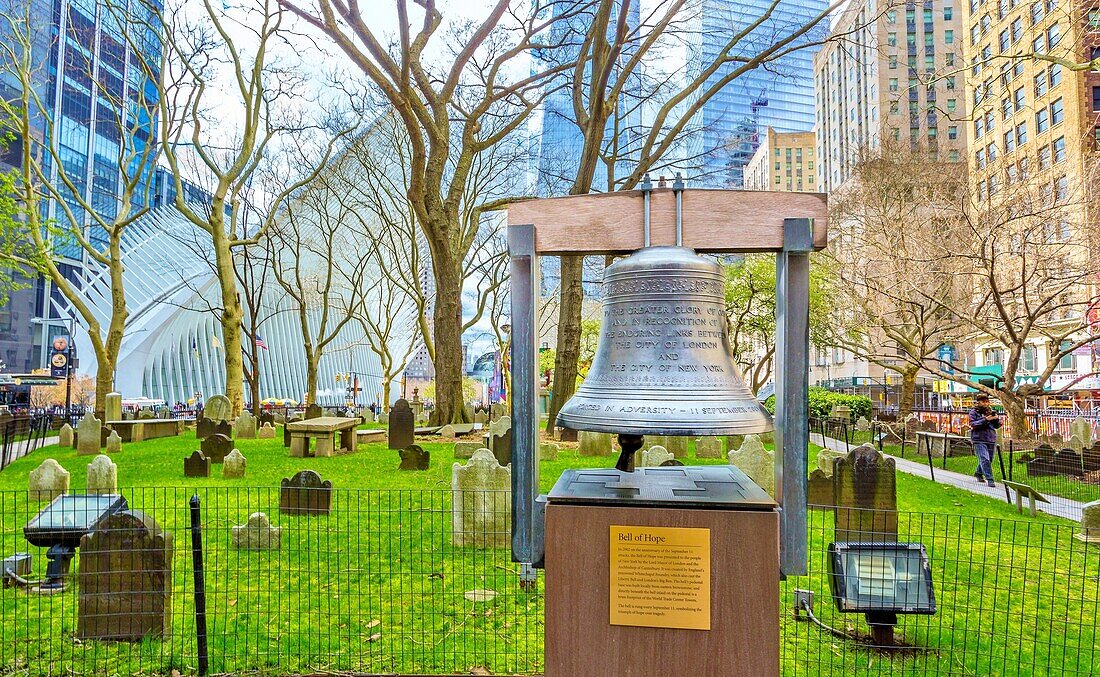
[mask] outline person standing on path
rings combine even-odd
[[[978,459],[978,466],[974,473],[979,482],[985,481],[988,487],[995,487],[992,469],[992,460],[997,440],[997,431],[1001,426],[1000,418],[990,405],[990,397],[985,394],[979,394],[976,398],[976,406],[969,411],[970,425],[970,435],[975,453]]]

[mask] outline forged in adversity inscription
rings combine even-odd
[[[711,585],[710,529],[611,525],[610,530],[610,625],[711,630]]]

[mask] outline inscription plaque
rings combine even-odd
[[[711,571],[710,530],[703,528],[688,528],[611,525],[610,530],[610,624],[617,625],[703,630],[711,630],[711,604],[710,585]]]

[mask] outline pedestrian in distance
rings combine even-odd
[[[989,395],[979,394],[976,398],[976,405],[969,411],[970,425],[970,435],[973,448],[978,460],[978,466],[974,473],[976,479],[980,482],[984,481],[990,488],[995,486],[992,469],[992,462],[997,440],[997,431],[1001,426],[1000,416],[991,408]]]

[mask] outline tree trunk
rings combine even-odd
[[[307,378],[305,404],[307,406],[317,403],[318,375],[319,354],[307,343],[305,347],[306,359]]]
[[[902,382],[899,397],[899,403],[898,420],[903,420],[912,412],[914,401],[917,375],[920,367],[913,367],[901,372]]]
[[[582,276],[583,272],[583,256],[562,256],[560,267],[560,301],[552,397],[548,414],[547,433],[553,433],[557,414],[575,391],[579,360],[581,313],[583,298]]]
[[[435,408],[430,418],[434,425],[466,422],[462,386],[462,347],[461,343],[462,323],[461,289],[462,285],[461,261],[453,261],[449,255],[445,261],[438,256],[433,259],[433,268],[436,290],[433,322],[435,351],[436,391]]]
[[[1010,434],[1013,439],[1024,440],[1031,438],[1031,431],[1028,425],[1025,407],[1025,400],[1011,391],[1002,391],[997,394],[1008,416],[1008,430],[1005,438]]]
[[[258,416],[261,408],[259,390],[259,380],[258,353],[254,350],[250,355],[250,372],[247,377],[251,398],[253,413]]]
[[[97,417],[106,424],[105,413],[106,394],[114,390],[115,371],[128,316],[124,287],[121,247],[121,231],[116,228],[111,232],[109,242],[109,274],[111,281],[111,293],[112,311],[105,341],[93,341],[93,347],[97,356],[96,394],[95,408]],[[101,330],[98,325],[90,325],[90,329],[97,333]]]
[[[223,309],[221,319],[223,338],[225,377],[225,394],[231,404],[233,417],[239,416],[243,408],[243,384],[244,380],[242,335],[241,322],[244,315],[237,288],[233,257],[223,224],[215,222],[213,230],[214,235],[212,239]],[[219,208],[216,200],[212,209]]]

